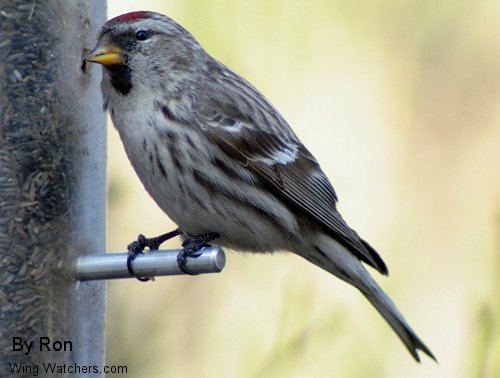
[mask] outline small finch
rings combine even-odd
[[[337,210],[337,194],[315,158],[301,142],[278,111],[247,81],[207,54],[190,33],[170,18],[154,12],[140,11],[125,14],[112,19],[104,25],[98,37],[97,46],[87,56],[85,60],[103,65],[102,88],[105,108],[110,112],[113,123],[119,133],[129,159],[145,188],[159,206],[179,227],[180,232],[190,240],[206,242],[213,239],[216,244],[237,250],[256,252],[291,251],[357,288],[381,314],[400,338],[413,357],[419,362],[418,349],[434,359],[431,351],[415,333],[390,299],[369,274],[363,263],[387,276],[388,270],[380,255],[346,223]]]

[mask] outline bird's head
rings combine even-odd
[[[85,60],[101,64],[110,75],[112,86],[120,93],[127,94],[135,84],[139,83],[143,85],[148,83],[169,82],[173,84],[179,81],[196,67],[201,66],[197,63],[205,56],[204,51],[190,33],[170,18],[159,13],[144,11],[138,11],[121,15],[110,20],[105,23],[98,37],[98,42],[95,48],[86,55]]]

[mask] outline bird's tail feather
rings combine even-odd
[[[436,359],[432,352],[416,334],[388,296],[374,281],[375,285],[373,285],[371,289],[359,289],[363,294],[383,317],[399,337],[410,353],[414,357],[417,362],[421,362],[417,351],[420,350],[436,361]]]
[[[350,252],[338,242],[326,235],[319,235],[315,241],[315,246],[313,250],[308,253],[298,253],[303,257],[359,289],[363,294],[384,318],[399,337],[416,361],[421,362],[417,351],[420,350],[431,358],[436,360],[432,352],[416,334],[396,307],[390,298],[374,280],[359,260]]]

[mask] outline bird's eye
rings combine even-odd
[[[136,32],[136,39],[140,41],[143,41],[149,38],[149,37],[148,33],[144,30],[140,30]]]

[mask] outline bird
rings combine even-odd
[[[184,246],[194,255],[200,245],[209,242],[238,251],[262,253],[285,251],[294,253],[358,289],[389,324],[416,361],[420,362],[419,351],[436,360],[432,352],[416,334],[390,298],[376,282],[365,265],[386,276],[389,270],[378,252],[345,222],[337,208],[338,197],[331,183],[312,154],[303,144],[276,108],[250,83],[207,53],[190,32],[166,15],[150,11],[134,11],[112,18],[104,24],[97,38],[97,45],[84,57],[85,61],[102,65],[103,73],[101,85],[104,109],[108,111],[130,161],[145,189],[158,205],[179,228],[163,237],[148,239],[141,235],[136,242],[129,245],[129,251],[142,250],[146,244],[154,249],[165,239],[181,233],[185,239]]]

